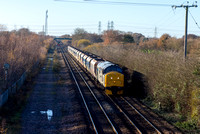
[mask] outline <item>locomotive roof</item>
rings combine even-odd
[[[114,64],[108,61],[103,61],[105,62],[101,62],[96,66],[99,68],[105,69],[110,66],[113,65],[114,65]]]
[[[103,62],[100,62],[97,66],[97,68],[101,68],[103,70],[103,74],[107,73],[111,71],[115,71],[121,73],[122,73],[122,69],[117,65],[107,61]]]

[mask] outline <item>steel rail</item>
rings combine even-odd
[[[63,59],[64,57],[65,64],[67,64],[69,68],[73,78],[75,82],[81,96],[83,101],[88,113],[89,117],[91,121],[96,134],[98,134],[98,132],[95,125],[94,121],[91,114],[86,102],[82,92],[76,78],[75,77],[75,76],[72,70],[70,65],[69,64],[68,60],[66,58],[62,49],[61,48]]]
[[[128,116],[119,106],[119,105],[116,104],[112,98],[108,95],[107,96],[118,109],[120,112],[124,114],[124,115],[127,119],[136,129],[140,134],[142,134],[142,133],[139,129],[134,123]]]
[[[163,133],[159,131],[151,122],[138,111],[135,107],[131,104],[123,97],[120,97],[133,109],[145,120],[156,130],[159,134],[161,134]]]
[[[74,63],[73,65],[77,71],[84,82],[93,96],[101,109],[103,112],[105,116],[109,122],[112,127],[114,132],[117,134],[119,133],[117,131],[110,119],[102,106],[93,92],[88,84],[84,78],[80,73]],[[75,62],[74,60],[73,63]]]
[[[146,121],[159,133],[157,134],[162,134],[162,132],[161,132],[147,119],[132,105],[125,99],[123,98],[125,97],[120,97],[133,109]],[[111,98],[107,95],[112,102],[116,105],[119,110],[120,108],[120,110],[126,117],[131,123],[134,127],[135,126],[137,130],[139,130],[138,132],[141,134],[143,133],[140,131],[130,119],[122,110]],[[89,86],[83,77],[78,70],[77,67],[75,67],[75,64],[74,66],[79,74],[85,83],[92,94],[97,101],[97,103],[101,105],[94,94]],[[103,112],[106,112],[104,110],[103,108]],[[112,124],[110,121],[110,120],[109,118],[109,122]],[[114,127],[114,132],[116,130]],[[99,107],[104,108],[102,106]]]

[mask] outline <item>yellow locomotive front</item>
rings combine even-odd
[[[105,86],[104,84],[105,88],[106,94],[110,95],[115,94],[119,95],[123,94],[124,80],[124,76],[123,74],[118,72],[113,71],[111,72],[110,72],[106,74],[105,75]]]
[[[123,94],[124,82],[124,76],[122,72],[122,70],[119,66],[108,61],[102,61],[104,62],[100,62],[97,66],[97,78],[98,80],[104,87],[106,94],[110,95],[114,94],[115,95],[119,95]]]

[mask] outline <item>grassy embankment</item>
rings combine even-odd
[[[200,78],[200,67],[199,63],[196,59],[192,58],[186,59],[188,60],[183,60],[183,52],[167,51],[160,50],[146,49],[139,47],[135,45],[127,44],[122,44],[119,43],[111,45],[96,44],[88,46],[83,50],[93,53],[113,62],[124,66],[128,68],[134,72],[138,72],[141,74],[144,84],[147,95],[143,101],[145,103],[149,105],[153,109],[160,114],[164,116],[167,120],[171,122],[181,129],[186,132],[199,132],[198,127],[198,123],[200,123]],[[133,86],[131,90],[138,90],[137,86]],[[137,85],[137,83],[134,84]]]
[[[59,85],[61,85],[65,82],[63,77],[61,73],[62,66],[61,59],[62,61],[62,56],[60,52],[59,51],[55,51],[54,54],[53,66],[53,70],[57,78],[57,81],[56,86]]]
[[[53,60],[53,70],[55,73],[59,73],[61,68],[60,57],[58,52],[56,50],[53,55],[54,59]]]
[[[49,48],[51,41],[50,39],[41,41],[45,44],[37,48],[39,50],[37,54],[32,52],[29,54],[32,48],[35,44],[29,44],[27,50],[29,52],[27,52],[22,53],[21,51],[21,55],[17,55],[14,57],[18,59],[22,58],[21,59],[28,56],[33,57],[34,57],[36,61],[39,61],[39,64],[35,65],[30,61],[29,67],[25,68],[27,71],[27,77],[25,83],[17,93],[9,97],[9,99],[5,105],[0,109],[0,123],[1,121],[0,128],[0,133],[9,133],[13,134],[15,133],[19,133],[19,132],[21,128],[21,116],[24,109],[26,105],[28,99],[31,93],[32,89],[32,85],[34,84],[32,80],[32,78],[34,78],[39,71],[41,66],[46,58],[46,55],[47,51]],[[13,67],[10,73],[13,73],[18,70],[15,69]],[[23,64],[16,69],[24,68]],[[21,64],[16,61],[15,65],[16,64],[20,65]],[[16,40],[16,44],[19,45],[18,42],[17,38]],[[9,49],[5,49],[5,54],[7,50],[9,53]],[[15,50],[17,54],[17,51],[19,54],[18,50]],[[14,65],[14,63],[13,63],[9,65]],[[20,62],[24,62],[22,61],[20,60]],[[36,44],[38,45],[40,45],[41,44]],[[36,41],[38,40],[33,40]],[[27,59],[26,62],[28,61]]]

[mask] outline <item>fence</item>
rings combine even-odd
[[[4,91],[4,92],[0,94],[0,108],[6,103],[9,97],[10,96],[16,93],[22,86],[23,85],[26,78],[26,72],[24,72],[20,78],[19,80],[18,80]]]
[[[9,97],[10,96],[16,93],[22,86],[23,85],[27,75],[27,71],[25,71],[20,78],[20,79],[15,82],[3,92],[1,93],[0,91],[0,108],[6,103]],[[38,68],[40,61],[39,63],[39,59],[32,67],[31,70],[33,70],[37,68]]]

